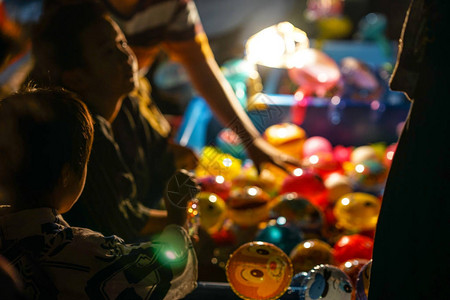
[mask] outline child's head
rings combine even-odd
[[[118,99],[129,93],[134,89],[137,76],[137,65],[135,57],[131,49],[127,46],[125,37],[115,22],[110,18],[102,5],[93,0],[83,0],[57,5],[49,5],[42,15],[34,31],[32,41],[35,60],[35,67],[31,79],[42,85],[60,85],[81,95],[90,109],[108,119],[116,114],[121,103]]]
[[[68,210],[78,198],[84,186],[87,162],[89,157],[93,139],[93,125],[91,117],[86,107],[75,94],[62,89],[28,89],[9,96],[0,101],[0,203],[4,205],[11,205],[13,210],[41,207],[49,207],[56,208],[62,213]]]

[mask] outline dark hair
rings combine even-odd
[[[0,101],[0,188],[8,195],[13,195],[19,205],[35,206],[53,191],[60,179],[63,166],[67,163],[71,170],[81,177],[89,157],[93,139],[93,122],[90,114],[84,103],[73,93],[60,88],[42,89],[28,88],[7,97]]]
[[[95,0],[52,0],[45,3],[41,17],[32,30],[32,51],[35,61],[35,65],[29,77],[35,83],[46,86],[61,85],[61,73],[66,70],[71,70],[78,67],[83,67],[85,59],[83,57],[82,44],[80,40],[80,36],[83,31],[101,18],[108,14],[103,4]]]

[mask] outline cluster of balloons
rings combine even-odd
[[[392,69],[388,68],[388,64],[375,68],[361,60],[351,56],[345,57],[338,62],[334,60],[323,51],[315,48],[309,48],[298,53],[298,63],[293,67],[288,70],[288,77],[297,87],[295,94],[301,100],[309,96],[331,98],[335,96],[356,101],[370,101],[382,99],[387,87],[387,82],[385,72],[391,73]]]
[[[277,299],[283,295],[289,287],[299,290],[300,300],[326,299],[333,300],[367,300],[372,260],[354,259],[338,267],[334,265],[324,263],[315,265],[306,272],[300,272],[296,273],[291,260],[281,249],[270,243],[257,241],[243,244],[231,254],[226,265],[226,275],[232,289],[241,299]]]
[[[334,146],[325,138],[317,136],[309,137],[300,126],[289,123],[272,125],[264,133],[264,138],[275,147],[288,154],[298,158],[303,163],[301,168],[291,168],[289,174],[272,165],[265,165],[259,174],[249,159],[243,160],[212,146],[205,147],[200,159],[199,167],[195,170],[201,189],[196,203],[201,225],[210,236],[215,247],[213,263],[225,270],[229,282],[236,294],[246,299],[274,299],[281,296],[290,284],[297,282],[302,289],[302,299],[349,299],[356,296],[357,279],[362,269],[372,258],[373,239],[381,203],[384,184],[396,146],[379,143],[355,147]],[[365,272],[366,280],[370,272]]]

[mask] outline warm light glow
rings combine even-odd
[[[322,83],[327,81],[328,79],[328,78],[327,74],[324,73],[320,73],[317,78],[319,82],[323,82]]]
[[[275,66],[279,65],[279,61],[286,49],[284,42],[283,37],[279,35],[275,27],[270,27],[258,33],[259,35],[250,41],[247,46],[247,53],[249,61],[255,63],[262,62],[263,65]]]
[[[393,151],[388,151],[386,155],[386,157],[388,160],[392,160],[395,152]]]
[[[299,50],[309,48],[309,41],[305,32],[295,27],[290,22],[283,22],[264,29],[249,38],[246,44],[246,55],[247,59],[250,63],[263,65],[276,68],[289,68],[293,67],[293,55]]]
[[[297,176],[301,176],[303,174],[303,170],[300,168],[296,168],[293,172],[294,175]]]
[[[232,164],[232,160],[230,158],[227,158],[223,159],[223,165],[226,167],[230,167]]]
[[[341,201],[342,205],[346,206],[347,205],[350,203],[350,199],[346,198],[343,198]]]
[[[312,243],[310,242],[306,242],[303,244],[304,248],[308,248],[312,247]]]
[[[276,133],[279,138],[286,138],[288,135],[288,130],[285,128],[279,128]]]
[[[323,52],[319,50],[311,48],[303,49],[296,52],[292,59],[292,68],[299,69],[300,74],[305,74],[301,76],[294,75],[291,79],[301,87],[304,82],[303,76],[307,76],[314,80],[318,81],[319,85],[327,86],[328,85],[335,85],[341,76],[338,64],[333,59]]]
[[[288,200],[292,200],[295,199],[296,195],[295,193],[290,193],[286,195],[286,199]],[[294,171],[295,173],[295,170]]]
[[[221,184],[224,183],[225,179],[223,176],[219,175],[215,177],[217,178],[215,179],[217,183]]]
[[[309,157],[309,162],[312,164],[317,164],[319,161],[319,157],[317,155],[313,155]]]
[[[345,262],[344,266],[347,268],[351,268],[352,267],[352,263],[348,261],[349,262]]]
[[[338,96],[334,96],[331,98],[331,102],[333,105],[337,105],[340,104],[341,100],[342,99]]]
[[[365,169],[364,165],[360,164],[359,164],[355,166],[355,171],[358,173],[363,173]]]
[[[313,63],[313,62],[317,61],[317,53],[313,51],[303,51],[299,50],[295,55],[294,54],[291,61],[292,65],[292,67],[298,68],[302,68]]]
[[[250,196],[256,196],[257,192],[257,189],[252,187],[253,188],[249,188],[247,192]]]
[[[297,101],[299,101],[303,100],[305,95],[304,96],[304,92],[300,91],[296,91],[298,92],[295,92],[294,97]]]
[[[349,243],[350,239],[346,236],[342,238],[340,242],[341,245],[345,245]]]
[[[280,225],[285,225],[286,223],[286,218],[281,216],[282,217],[278,217],[277,220],[277,224]]]
[[[217,201],[217,197],[214,195],[210,195],[208,199],[209,199],[210,202],[215,203]]]

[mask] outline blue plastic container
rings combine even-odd
[[[356,146],[379,142],[392,143],[397,141],[400,127],[407,117],[410,104],[402,93],[390,91],[386,86],[384,95],[377,102],[363,102],[342,98],[336,106],[329,99],[313,98],[309,100],[304,120],[301,124],[296,124],[303,128],[309,136],[322,136],[330,140],[333,145]],[[177,133],[176,140],[183,145],[188,146],[199,152],[206,145],[216,145],[217,134],[225,127],[213,116],[209,107],[202,98],[196,97],[190,102],[184,115],[184,119]],[[280,69],[275,69],[264,81],[265,102],[268,106],[267,110],[247,112],[249,116],[261,134],[268,126],[283,122],[293,122],[291,115],[291,110],[296,101],[293,95],[281,95],[275,93],[277,81],[280,77]],[[396,51],[392,51],[392,57],[386,57],[379,45],[371,42],[345,41],[330,41],[325,43],[322,50],[332,58],[338,62],[346,56],[354,57],[374,68],[386,63],[395,64]],[[392,44],[393,49],[396,50],[396,45]]]

